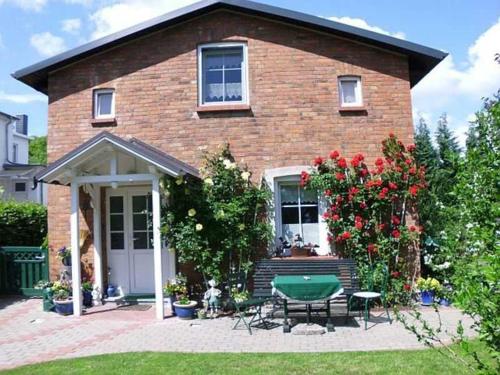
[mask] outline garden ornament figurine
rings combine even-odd
[[[218,289],[214,287],[217,285],[217,284],[215,280],[211,279],[208,283],[210,287],[205,293],[204,295],[204,299],[207,303],[207,309],[210,309],[210,313],[212,318],[217,316],[218,313],[220,297],[222,292]]]

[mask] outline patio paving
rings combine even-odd
[[[243,328],[235,331],[231,329],[235,321],[229,317],[207,320],[182,321],[175,317],[168,316],[164,321],[156,321],[154,307],[145,311],[120,310],[112,303],[90,309],[82,317],[65,317],[42,311],[41,299],[0,299],[0,369],[16,367],[21,365],[64,358],[78,357],[109,353],[149,351],[208,352],[317,352],[340,351],[363,351],[424,348],[398,321],[390,325],[381,311],[374,311],[367,332],[363,328],[363,323],[356,316],[345,325],[343,316],[337,316],[334,320],[336,331],[319,335],[301,335],[283,334],[281,326],[268,330],[254,329],[252,336]],[[459,320],[469,322],[458,310],[451,307],[443,307],[440,312],[445,329],[454,332]],[[431,308],[422,308],[422,313],[429,321],[436,322],[437,318]],[[275,319],[276,323],[281,323],[281,319]]]

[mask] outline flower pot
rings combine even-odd
[[[115,297],[116,293],[116,287],[110,284],[109,286],[108,284],[107,292],[107,296],[110,297]]]
[[[190,301],[188,305],[181,304],[177,301],[172,304],[175,308],[176,315],[181,319],[188,320],[193,319],[194,316],[194,312],[197,305],[197,301]]]
[[[71,261],[71,257],[66,257],[62,259],[62,264],[65,266],[69,266],[70,268],[72,264]]]
[[[72,315],[73,313],[73,303],[72,299],[68,299],[66,300],[62,300],[60,301],[54,300],[55,310],[58,314],[63,315]]]
[[[83,305],[86,307],[92,307],[93,305],[92,296],[92,292],[90,291],[84,291],[86,290],[82,291],[83,299]]]
[[[425,291],[421,291],[421,301],[423,306],[427,306],[431,305],[434,301],[435,293],[433,290],[423,290]]]
[[[447,307],[451,305],[451,303],[449,299],[447,298],[441,298],[440,301],[440,305],[443,306]]]

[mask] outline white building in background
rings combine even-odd
[[[28,116],[24,115],[13,116],[0,111],[0,199],[14,199],[20,201],[32,201],[45,204],[45,206],[47,201],[46,196],[47,190],[45,184],[40,184],[33,190],[33,178],[36,173],[45,166],[38,165],[29,165],[29,158]]]

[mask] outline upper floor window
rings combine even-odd
[[[341,107],[354,107],[363,105],[362,93],[361,82],[361,78],[357,76],[344,76],[339,78],[339,91],[340,101]]]
[[[13,143],[12,154],[12,162],[16,163],[18,160],[18,145],[17,143]]]
[[[230,104],[248,104],[248,96],[247,47],[245,43],[221,43],[203,45],[198,48],[198,62],[199,70],[198,74],[199,96],[199,105]]]
[[[98,119],[103,118],[115,118],[115,112],[114,108],[115,104],[115,94],[113,89],[99,89],[94,91],[94,118]]]

